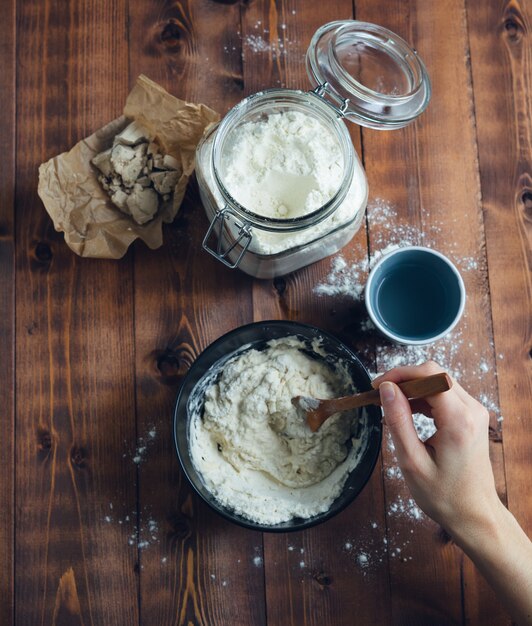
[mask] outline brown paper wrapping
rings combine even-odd
[[[140,237],[152,250],[162,245],[162,222],[169,223],[175,218],[184,196],[188,180],[194,169],[195,149],[206,128],[219,120],[219,114],[202,104],[190,104],[176,98],[142,74],[127,98],[123,116],[113,121],[78,143],[69,151],[54,157],[39,167],[38,193],[52,219],[56,230],[63,231],[67,245],[80,256],[100,258],[121,258],[135,239]],[[90,161],[96,155],[111,146],[115,135],[125,128],[132,120],[137,120],[159,144],[164,152],[173,156],[181,163],[182,174],[175,188],[173,204],[160,210],[150,222],[141,225],[115,207],[97,179],[99,173]]]

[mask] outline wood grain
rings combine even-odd
[[[532,454],[532,436],[526,422],[532,403],[532,367],[531,363],[532,325],[530,312],[532,305],[532,176],[532,142],[530,136],[530,97],[532,82],[532,7],[529,2],[482,3],[467,1],[466,5],[468,18],[472,76],[475,87],[475,104],[478,151],[494,335],[494,349],[497,356],[497,381],[501,408],[507,502],[509,508],[530,536],[532,532],[531,514],[532,494],[529,477]],[[471,586],[465,598],[465,609],[485,620],[492,619],[484,604],[484,589]]]
[[[229,270],[202,250],[201,243],[208,225],[194,184],[189,191],[179,217],[164,233],[165,244],[156,252],[138,247],[135,254],[135,297],[137,403],[140,438],[155,427],[158,435],[150,445],[147,458],[139,467],[139,490],[141,505],[140,539],[148,544],[141,552],[140,593],[141,620],[144,625],[191,624],[213,625],[265,623],[264,578],[262,563],[262,538],[260,533],[247,532],[221,519],[195,496],[179,468],[173,444],[172,417],[176,394],[184,375],[201,350],[223,333],[252,320],[250,280],[239,272]],[[223,113],[242,98],[240,26],[240,6],[208,1],[181,3],[161,3],[156,11],[140,3],[132,4],[130,12],[130,41],[142,41],[142,46],[131,48],[131,82],[142,71],[182,99],[205,103]],[[150,519],[157,524],[158,534],[149,533]]]
[[[0,171],[0,362],[4,384],[0,458],[0,624],[203,626],[367,625],[510,624],[509,618],[470,561],[411,503],[388,438],[371,480],[352,506],[325,524],[300,533],[280,535],[252,533],[222,520],[194,495],[178,465],[172,442],[172,414],[176,393],[190,365],[205,346],[225,332],[253,320],[288,319],[311,323],[334,333],[357,352],[372,372],[434,356],[491,410],[490,449],[498,494],[531,534],[532,488],[529,481],[532,441],[527,419],[531,408],[532,290],[532,178],[530,122],[532,8],[530,0],[417,2],[409,0],[168,0],[61,3],[11,0],[4,4],[0,29],[0,142],[4,163]],[[333,261],[329,258],[285,277],[262,282],[224,267],[200,249],[207,222],[193,181],[178,218],[164,230],[164,245],[155,252],[138,243],[119,262],[79,259],[54,229],[37,195],[37,166],[120,114],[129,89],[142,71],[182,99],[206,103],[223,114],[244,96],[269,87],[309,88],[304,56],[313,31],[325,22],[354,16],[389,27],[416,46],[432,78],[433,96],[428,109],[414,125],[399,131],[377,132],[350,125],[351,137],[368,173],[370,196],[366,223],[340,254],[363,286],[370,261],[392,243],[426,244],[448,254],[462,272],[468,295],[466,314],[452,336],[423,351],[393,346],[370,330],[361,298],[317,294],[314,288],[329,277]]]
[[[15,146],[16,138],[15,127],[16,77],[15,64],[15,1],[4,3],[2,20],[0,24],[0,56],[3,60],[0,76],[0,150],[5,162],[0,170],[0,367],[3,382],[2,409],[0,420],[0,501],[0,599],[0,623],[8,625],[14,621],[14,550],[15,504],[14,474],[15,400],[14,394],[15,372],[14,363],[15,281],[14,245],[15,211]]]
[[[494,330],[494,347],[498,357],[497,372],[503,422],[506,479],[509,508],[528,532],[532,532],[530,509],[532,502],[532,488],[527,478],[531,459],[532,439],[526,417],[532,402],[531,372],[532,320],[529,312],[532,305],[532,176],[530,124],[530,97],[532,81],[532,8],[529,3],[509,2],[498,5],[467,1],[471,48],[471,62],[474,84],[482,85],[475,97],[480,170]],[[511,305],[519,298],[519,306]]]
[[[463,3],[451,1],[432,4],[396,2],[384,16],[375,3],[358,1],[357,18],[377,22],[400,34],[419,51],[431,77],[433,93],[429,108],[415,124],[396,132],[363,131],[365,162],[371,188],[378,191],[381,200],[375,202],[368,214],[372,255],[390,243],[413,243],[434,247],[456,261],[464,278],[468,299],[464,318],[450,341],[425,352],[440,361],[478,398],[485,394],[496,404],[497,396],[485,390],[494,388],[495,356],[492,347],[492,336],[476,152],[476,141],[470,78],[467,64],[468,46]],[[416,510],[402,512],[410,497],[402,482],[396,479],[394,455],[386,445],[384,454],[389,535],[401,537],[400,550],[391,561],[391,577],[394,623],[423,624],[429,619],[432,624],[460,623],[465,619],[477,624],[479,615],[464,613],[463,602],[466,587],[483,584],[478,573],[469,569],[462,574],[462,554],[452,546],[439,542],[436,527],[427,519],[415,522]],[[378,356],[379,369],[388,369],[395,352],[406,362],[421,358],[417,352],[387,348],[381,343]],[[500,441],[492,444],[492,456],[500,489],[504,498],[504,470]],[[483,598],[494,620],[503,623],[507,618],[491,592],[486,589]],[[383,199],[393,207],[385,223],[382,219]],[[475,259],[474,271],[468,270],[467,259]],[[492,415],[492,425],[497,428],[496,416]],[[480,362],[488,372],[482,374]],[[408,539],[409,526],[414,534]]]
[[[363,624],[388,623],[390,616],[388,573],[385,544],[385,527],[382,508],[383,494],[379,463],[371,481],[353,505],[340,515],[323,525],[285,537],[265,533],[264,544],[268,624],[283,626],[287,624],[353,624],[353,614]],[[292,2],[272,2],[251,4],[243,19],[244,52],[244,77],[247,93],[273,86],[310,89],[304,63],[306,50],[313,34],[319,26],[331,20],[331,16],[347,19],[352,16],[352,3],[340,1],[321,5],[314,3],[309,12]],[[288,276],[271,281],[256,281],[253,287],[254,319],[285,318],[309,323],[342,334],[344,322],[351,327],[351,305],[345,310],[345,304],[314,296],[313,289],[327,274],[330,264],[329,259]],[[347,260],[367,254],[366,235],[363,229],[343,253]],[[368,553],[371,561],[369,571],[359,555]],[[257,46],[257,37],[261,37],[268,45]],[[352,136],[360,136],[356,128]]]
[[[131,260],[121,262],[80,260],[66,246],[61,235],[55,234],[50,220],[36,194],[37,164],[65,150],[119,113],[126,91],[127,49],[119,47],[125,24],[124,4],[95,1],[66,7],[47,3],[18,3],[17,89],[17,252],[16,256],[17,324],[17,437],[16,624],[138,624],[137,585],[134,568],[137,553],[128,548],[128,527],[118,525],[117,518],[136,512],[135,465],[122,461],[122,453],[135,445],[134,380]]]

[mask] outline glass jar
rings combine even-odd
[[[430,98],[430,83],[423,64],[415,52],[401,38],[381,26],[355,21],[325,24],[315,34],[307,52],[307,71],[316,89],[308,92],[285,89],[272,89],[254,94],[237,104],[218,125],[208,131],[198,146],[196,156],[196,170],[201,197],[210,225],[203,242],[203,248],[230,268],[237,267],[256,278],[270,278],[287,274],[337,252],[350,241],[361,225],[368,196],[367,181],[363,167],[353,147],[344,119],[374,128],[399,128],[413,121],[426,107]],[[295,178],[280,161],[264,172],[263,193],[285,191],[294,206],[279,205],[287,215],[262,209],[262,199],[247,193],[247,181],[238,179],[237,165],[242,165],[242,136],[250,137],[249,152],[252,159],[264,149],[258,138],[266,123],[277,124],[280,118],[290,126],[315,130],[311,143],[315,154],[321,146],[336,156],[333,164],[325,161],[308,176]],[[321,194],[321,179],[336,187]],[[314,207],[309,199],[315,196],[324,200]],[[282,159],[290,157],[278,149],[275,154]],[[258,181],[249,181],[251,188]]]

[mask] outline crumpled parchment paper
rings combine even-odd
[[[72,149],[51,159],[39,167],[38,193],[52,219],[56,230],[63,231],[67,245],[80,256],[100,258],[121,258],[135,238],[140,238],[153,250],[163,244],[162,223],[171,223],[178,211],[184,196],[188,180],[193,172],[195,163],[195,150],[206,128],[220,119],[219,114],[203,104],[198,105],[185,102],[173,96],[144,75],[140,75],[125,104],[123,115],[76,144]],[[159,210],[154,219],[143,225],[139,225],[129,216],[121,212],[111,201],[97,179],[99,172],[90,162],[93,157],[111,146],[115,135],[127,126],[133,120],[137,120],[150,134],[149,139],[157,141],[164,152],[176,158],[181,163],[182,173],[175,188],[173,203]]]

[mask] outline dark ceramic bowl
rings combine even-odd
[[[265,321],[242,326],[224,335],[209,346],[202,352],[188,371],[178,395],[174,413],[174,437],[177,453],[184,472],[195,491],[214,510],[225,518],[241,526],[259,531],[281,532],[301,530],[325,521],[336,515],[355,499],[370,478],[377,460],[381,444],[382,432],[380,407],[372,406],[362,409],[367,431],[365,448],[356,467],[350,473],[341,493],[326,512],[307,519],[295,518],[289,521],[272,525],[256,523],[241,516],[219,503],[204,484],[192,461],[188,444],[190,417],[202,410],[205,390],[210,385],[200,384],[213,366],[222,364],[241,350],[252,348],[260,350],[265,348],[269,340],[296,335],[310,346],[313,340],[322,338],[322,346],[332,364],[341,359],[349,371],[355,388],[361,392],[371,389],[370,378],[367,371],[355,354],[335,337],[315,327],[290,321]]]

